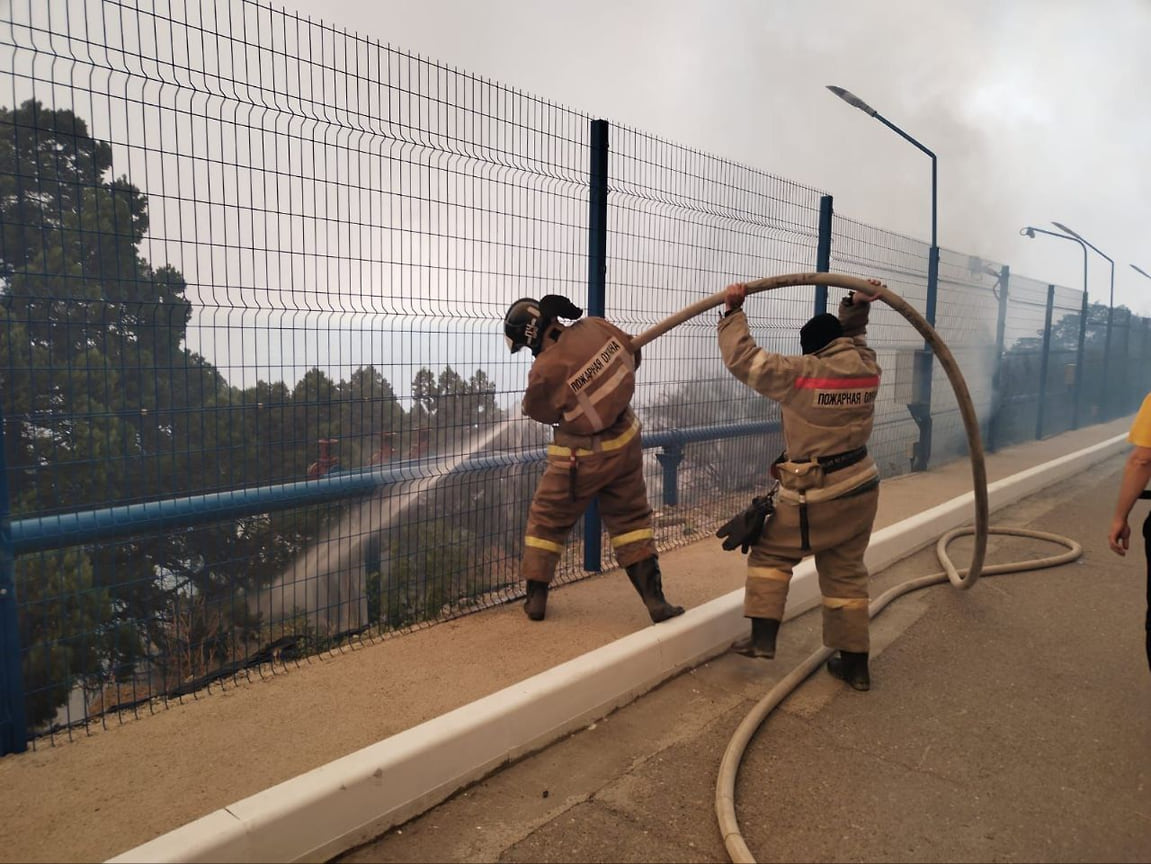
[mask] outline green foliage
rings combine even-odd
[[[501,413],[496,403],[494,386],[483,370],[479,370],[469,379],[465,379],[449,365],[436,377],[429,369],[421,368],[412,380],[413,420],[418,423],[433,423],[441,430],[468,430],[479,424],[499,419]]]
[[[376,615],[369,605],[369,620],[379,620],[386,628],[395,629],[438,617],[445,606],[474,595],[478,589],[473,558],[476,542],[475,535],[445,519],[420,519],[399,529],[390,539],[388,565],[381,591],[375,591],[380,611]]]
[[[111,614],[108,592],[93,587],[93,565],[83,550],[74,548],[24,557],[17,560],[15,568],[16,591],[23,610],[19,623],[20,642],[24,647],[23,672],[28,699],[26,707],[29,724],[36,726],[52,719],[58,707],[67,700],[73,679],[96,681],[101,676],[102,659],[115,650],[116,633],[108,628]]]
[[[499,416],[493,387],[482,369],[466,380],[450,367],[416,372],[410,415],[380,371],[368,365],[337,382],[315,367],[294,385],[260,381],[248,389],[235,388],[204,358],[184,347],[192,309],[181,272],[145,261],[139,250],[149,228],[147,198],[124,178],[113,176],[113,153],[73,112],[28,101],[14,109],[0,108],[0,385],[12,519],[303,479],[319,455],[318,440],[331,438],[340,469],[404,458],[422,434],[433,451],[458,444],[468,429]],[[270,627],[249,612],[245,596],[274,581],[341,510],[324,505],[22,558],[16,570],[30,716],[34,724],[49,721],[74,684],[158,674],[163,688],[241,657]],[[420,529],[394,550],[402,578],[419,590],[405,595],[405,616],[418,615],[453,596],[447,581],[462,573],[472,535]],[[313,626],[300,624],[308,651],[320,642]]]
[[[1060,315],[1053,321],[1050,345],[1052,352],[1077,352],[1082,313],[1078,310]],[[1105,327],[1101,324],[1107,320],[1108,310],[1107,304],[1099,302],[1091,302],[1088,309],[1088,325],[1085,330],[1084,337],[1085,351],[1101,350],[1105,337]],[[1021,337],[1006,347],[1005,355],[1036,352],[1041,352],[1043,343],[1043,330],[1041,327],[1034,336]],[[1117,306],[1116,310],[1115,322],[1124,321],[1132,313],[1124,306]]]

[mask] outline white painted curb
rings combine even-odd
[[[502,690],[242,800],[115,857],[112,862],[192,862],[324,861],[412,818],[502,766],[608,714],[681,671],[722,653],[747,628],[742,613],[742,589],[711,601],[657,627],[649,627]],[[968,493],[875,533],[865,556],[869,569],[880,570],[935,541],[942,533],[971,521],[974,494]],[[1126,435],[1121,435],[989,485],[992,513],[1126,449]],[[809,558],[796,568],[791,585],[786,617],[791,618],[820,603],[814,564]]]

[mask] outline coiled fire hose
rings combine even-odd
[[[904,594],[948,580],[959,589],[969,589],[981,575],[992,575],[1058,566],[1075,560],[1083,553],[1080,544],[1059,535],[1029,530],[990,527],[985,457],[976,413],[964,378],[950,350],[930,324],[902,298],[882,284],[842,274],[812,272],[771,277],[747,283],[747,295],[780,288],[807,285],[836,287],[874,295],[901,314],[930,344],[945,371],[955,393],[968,440],[972,468],[975,510],[974,527],[958,528],[944,534],[937,542],[936,555],[945,570],[896,585],[869,604],[869,618],[875,618],[891,601]],[[718,773],[715,800],[717,820],[730,859],[737,864],[754,864],[755,860],[740,831],[735,809],[735,785],[739,766],[750,740],[774,708],[833,655],[833,649],[821,646],[772,688],[752,709],[737,728],[726,749]],[[1013,535],[1050,541],[1066,547],[1069,551],[1045,558],[983,567],[989,534]],[[725,292],[719,292],[688,306],[632,339],[638,349],[682,323],[725,302]],[[945,551],[951,540],[973,533],[974,547],[969,568],[957,569]]]

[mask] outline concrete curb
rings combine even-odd
[[[682,671],[724,652],[745,629],[740,589],[688,611],[677,619],[632,634],[537,675],[230,805],[115,857],[112,862],[324,861],[411,819],[506,764],[600,718]],[[865,557],[870,570],[880,570],[934,542],[942,533],[971,521],[974,494],[968,493],[875,533]],[[988,485],[992,513],[1126,449],[1126,435],[1119,436]],[[809,558],[796,568],[790,590],[786,618],[794,617],[821,602],[813,561]]]

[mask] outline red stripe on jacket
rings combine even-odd
[[[879,376],[855,378],[820,378],[798,377],[795,382],[795,388],[800,389],[822,389],[831,390],[876,388],[879,384]]]

